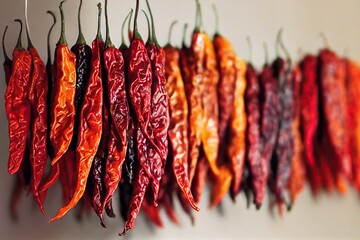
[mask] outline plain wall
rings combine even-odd
[[[325,44],[319,37],[319,32],[324,32],[327,36],[330,47],[342,55],[347,48],[347,55],[354,59],[360,60],[360,0],[264,0],[241,1],[229,0],[202,0],[205,26],[207,33],[212,34],[214,30],[214,20],[211,3],[216,2],[220,17],[220,33],[229,38],[240,57],[248,59],[248,48],[246,44],[246,37],[251,36],[253,48],[253,62],[259,68],[264,62],[263,42],[268,42],[271,58],[275,55],[274,45],[277,32],[280,28],[284,27],[284,41],[295,61],[299,58],[298,49],[315,54]],[[253,205],[247,210],[243,194],[234,205],[226,196],[222,206],[222,213],[216,209],[211,211],[207,210],[208,192],[204,194],[200,213],[196,214],[196,226],[192,226],[177,204],[176,207],[181,223],[180,227],[171,224],[163,213],[165,226],[162,230],[151,227],[143,217],[139,217],[134,231],[129,232],[125,239],[360,239],[360,203],[358,194],[351,190],[345,198],[335,194],[329,196],[323,195],[314,201],[307,186],[291,212],[285,213],[282,219],[267,209],[268,199],[260,211],[256,211]],[[48,220],[55,214],[61,205],[61,190],[59,185],[50,191],[45,207],[47,213],[44,218],[38,209],[33,205],[32,198],[23,196],[19,206],[20,220],[16,223],[11,221],[8,214],[10,196],[14,178],[7,173],[8,144],[6,119],[3,97],[0,97],[0,195],[0,239],[118,239],[117,233],[122,231],[123,223],[119,218],[112,220],[107,219],[108,228],[103,230],[95,214],[78,224],[74,219],[74,211],[70,211],[63,219],[49,225]],[[176,25],[173,33],[172,42],[179,45],[181,41],[183,23],[188,22],[192,28],[195,21],[195,4],[193,0],[178,1],[174,0],[151,0],[156,24],[159,42],[165,44],[170,23],[177,18],[181,24]],[[46,35],[52,20],[45,12],[50,9],[56,12],[59,19],[58,5],[59,1],[51,0],[29,0],[29,22],[33,42],[44,60],[46,59]],[[6,41],[7,50],[10,54],[16,42],[19,26],[12,20],[16,18],[23,18],[24,0],[0,0],[0,31],[9,25],[9,29]],[[119,47],[121,23],[132,6],[134,8],[135,1],[121,1],[109,0],[109,11],[111,35],[114,43]],[[96,35],[97,9],[95,0],[85,0],[82,15],[83,31],[89,44]],[[66,19],[66,33],[69,44],[73,46],[77,36],[77,26],[76,17],[78,1],[70,0],[64,4]],[[140,30],[145,40],[147,36],[145,18],[141,13],[139,20]],[[4,96],[5,88],[3,71],[1,68],[0,96]],[[53,50],[59,35],[59,23],[52,37],[52,46]],[[141,0],[141,7],[146,8],[145,1]]]

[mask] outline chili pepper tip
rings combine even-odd
[[[174,20],[170,25],[168,35],[168,41],[167,46],[172,46],[171,43],[171,41],[172,31],[174,27],[178,22],[178,20]]]
[[[215,19],[215,36],[220,36],[219,29],[219,16],[216,4],[214,3],[213,2],[212,7],[214,13]]]

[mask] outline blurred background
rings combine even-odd
[[[347,48],[348,57],[360,61],[360,0],[254,0],[250,1],[238,0],[201,0],[206,33],[213,35],[215,22],[211,4],[216,2],[220,19],[220,32],[230,40],[239,57],[248,59],[247,35],[251,37],[253,48],[253,64],[259,68],[264,62],[263,42],[267,42],[271,59],[275,56],[275,41],[278,30],[284,28],[283,40],[295,62],[299,59],[299,47],[305,53],[315,53],[325,45],[319,36],[320,31],[327,36],[330,48],[342,56]],[[199,213],[195,213],[196,223],[194,227],[176,202],[176,210],[179,214],[180,226],[172,225],[163,212],[164,229],[156,229],[143,218],[139,217],[134,231],[130,231],[123,239],[344,239],[360,239],[360,197],[352,189],[345,198],[335,194],[329,196],[323,195],[316,199],[312,198],[307,186],[290,213],[286,212],[282,218],[275,212],[270,212],[267,198],[261,210],[256,212],[254,205],[247,209],[245,198],[242,194],[234,205],[227,196],[220,209],[208,210],[208,191],[204,194]],[[74,220],[75,211],[71,211],[62,219],[51,224],[47,222],[61,206],[61,192],[59,184],[49,192],[45,207],[46,217],[42,216],[30,197],[22,196],[19,206],[19,218],[17,222],[10,221],[9,212],[9,202],[14,180],[7,172],[8,145],[7,132],[7,123],[4,106],[5,83],[2,67],[0,73],[0,137],[0,184],[0,239],[118,239],[118,233],[122,231],[123,223],[119,218],[106,220],[108,229],[101,228],[97,217],[93,214],[79,223]],[[174,28],[172,40],[173,44],[180,46],[182,35],[182,25],[189,22],[191,29],[195,22],[195,0],[150,0],[155,19],[159,44],[166,44],[169,25],[176,18],[180,23]],[[53,19],[45,13],[48,9],[55,11],[59,20],[58,0],[29,0],[28,14],[32,41],[44,60],[46,60],[46,36]],[[16,18],[24,19],[24,0],[0,0],[0,32],[9,24],[6,42],[7,50],[10,54],[16,43],[19,27],[12,21]],[[135,8],[135,1],[125,1],[109,0],[109,15],[112,40],[119,47],[121,43],[121,25],[130,8]],[[97,13],[96,0],[86,0],[83,5],[82,20],[83,31],[89,45],[96,35]],[[66,35],[70,47],[75,43],[77,36],[77,16],[78,0],[68,0],[64,5],[66,21]],[[140,13],[139,26],[144,39],[148,36],[145,18]],[[51,40],[53,50],[58,39],[60,25],[57,24]],[[141,7],[146,9],[145,1],[141,0]],[[187,40],[191,40],[189,30]],[[117,194],[113,202],[118,202]],[[106,27],[103,23],[103,35]],[[0,61],[4,60],[1,52]],[[116,213],[119,207],[115,206]]]

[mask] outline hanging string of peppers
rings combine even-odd
[[[170,25],[168,43],[162,48],[157,41],[154,17],[148,0],[145,1],[148,13],[143,10],[148,24],[148,40],[144,42],[137,28],[140,4],[137,0],[132,28],[133,9],[127,15],[122,26],[122,45],[117,49],[111,41],[108,14],[108,0],[105,1],[106,37],[104,43],[101,32],[102,6],[98,3],[98,27],[95,40],[88,46],[82,32],[81,19],[82,0],[78,10],[78,38],[75,45],[69,50],[65,35],[64,1],[60,2],[61,32],[52,63],[50,39],[56,20],[55,13],[48,11],[54,20],[47,37],[48,60],[45,66],[32,42],[27,19],[27,0],[25,0],[25,23],[28,46],[25,50],[21,42],[23,26],[22,21],[17,19],[21,26],[17,44],[10,59],[5,50],[6,26],[2,40],[6,88],[5,107],[8,121],[9,145],[8,173],[17,175],[11,199],[11,216],[17,218],[17,204],[23,191],[30,191],[43,214],[47,191],[60,179],[64,205],[50,221],[59,219],[76,206],[81,205],[76,217],[81,218],[83,211],[93,209],[98,216],[102,226],[106,226],[105,214],[114,219],[113,196],[117,190],[120,197],[120,214],[125,223],[122,235],[135,227],[137,216],[141,212],[158,227],[163,225],[159,209],[163,209],[174,224],[179,223],[174,207],[174,199],[178,200],[183,210],[194,224],[196,212],[207,182],[211,185],[210,208],[219,205],[228,192],[233,201],[242,190],[245,194],[249,205],[252,199],[257,210],[261,208],[268,189],[272,200],[271,205],[278,206],[280,215],[284,204],[290,210],[307,181],[316,197],[320,191],[346,193],[348,184],[360,189],[359,137],[360,131],[358,96],[360,92],[360,65],[349,59],[340,57],[327,46],[316,55],[305,55],[298,65],[294,64],[282,40],[282,30],[277,34],[277,58],[270,64],[266,43],[264,47],[266,59],[263,67],[259,72],[251,63],[251,44],[249,39],[250,61],[246,62],[237,56],[228,39],[220,34],[217,8],[213,6],[216,23],[214,38],[205,33],[200,2],[196,0],[196,22],[189,47],[185,44],[188,25],[184,24],[184,36],[181,49],[171,45],[171,36],[177,20]],[[126,44],[124,33],[127,22],[130,45]],[[286,54],[284,59],[280,50]]]

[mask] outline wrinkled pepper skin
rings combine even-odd
[[[103,95],[102,71],[101,66],[101,55],[100,51],[102,43],[103,42],[97,39],[93,41],[92,66],[90,77],[85,95],[80,117],[80,124],[78,136],[78,141],[76,153],[78,176],[76,187],[73,197],[69,204],[61,209],[58,213],[51,221],[58,219],[64,216],[69,210],[75,206],[85,192],[86,184],[93,161],[99,146],[102,134],[102,129]]]
[[[319,114],[318,110],[319,98],[317,79],[317,74],[318,64],[317,57],[311,55],[307,55],[302,61],[300,65],[302,72],[303,79],[301,89],[301,98],[300,102],[301,108],[301,130],[303,138],[304,150],[304,157],[306,165],[307,173],[310,183],[312,191],[315,195],[318,193],[322,185],[321,181],[321,177],[318,170],[318,164],[315,158],[314,152],[315,146],[315,140],[319,119]]]
[[[261,194],[263,186],[264,169],[266,166],[262,165],[260,151],[261,153],[260,130],[260,104],[259,100],[260,92],[260,87],[256,72],[252,65],[248,63],[246,73],[246,81],[245,102],[245,106],[247,118],[246,143],[247,148],[246,153],[246,160],[249,166],[250,171],[252,180],[252,186],[255,197],[256,200],[259,194]],[[257,204],[256,208],[260,208],[259,202]]]
[[[15,174],[19,169],[25,155],[28,134],[30,129],[31,113],[31,106],[29,100],[30,76],[31,72],[32,60],[31,54],[24,49],[15,49],[13,53],[13,68],[10,80],[5,93],[5,108],[8,121],[9,149],[8,172],[11,174]]]
[[[110,201],[114,193],[118,186],[120,179],[121,179],[122,167],[125,160],[127,148],[127,133],[129,122],[129,110],[126,89],[124,71],[124,60],[120,50],[113,48],[105,49],[104,56],[104,63],[107,75],[107,79],[108,99],[110,107],[111,121],[111,129],[108,147],[108,158],[106,162],[106,171],[105,178],[106,194],[103,201],[103,205]]]
[[[191,192],[188,170],[188,152],[189,148],[188,131],[188,106],[183,79],[181,75],[179,63],[180,55],[179,50],[170,46],[164,48],[166,61],[165,66],[166,79],[167,79],[166,87],[169,98],[170,112],[170,122],[168,134],[169,138],[169,143],[172,153],[172,168],[178,185],[189,204],[195,209],[197,209],[194,199]]]
[[[261,106],[261,140],[262,148],[261,157],[262,169],[263,173],[261,181],[261,189],[259,193],[255,198],[255,202],[257,205],[261,205],[263,201],[270,172],[270,165],[271,159],[273,155],[276,144],[278,133],[281,114],[281,105],[279,97],[279,89],[277,81],[270,66],[266,64],[263,69],[259,77],[261,88],[262,93]]]
[[[32,73],[30,79],[31,85],[29,95],[32,113],[30,147],[30,160],[32,171],[32,191],[35,199],[43,213],[44,213],[43,205],[40,196],[39,187],[44,175],[46,165],[48,158],[47,144],[48,136],[48,131],[47,127],[48,123],[47,108],[47,100],[48,90],[47,86],[48,80],[45,66],[38,53],[35,48],[30,48],[29,51],[32,57],[33,62],[32,65]]]
[[[240,188],[242,179],[244,165],[245,161],[246,145],[246,141],[245,141],[247,121],[246,116],[244,96],[246,88],[246,80],[245,76],[246,72],[246,63],[238,58],[235,63],[236,73],[234,96],[234,102],[232,103],[234,111],[231,113],[229,125],[229,138],[227,146],[227,156],[230,162],[232,172],[233,180],[231,190],[231,195],[234,201],[236,196],[240,192]]]
[[[346,85],[347,107],[347,128],[349,129],[350,151],[352,164],[353,174],[353,184],[358,191],[360,190],[360,128],[360,123],[359,119],[360,113],[360,105],[358,101],[358,97],[360,93],[360,69],[359,65],[355,62],[349,59],[345,59],[346,69]]]
[[[58,44],[56,49],[54,66],[55,70],[53,92],[54,90],[54,95],[51,114],[52,121],[50,135],[50,140],[54,153],[52,164],[53,166],[63,155],[68,149],[72,140],[74,128],[75,114],[76,111],[74,101],[75,101],[76,81],[76,56],[71,52],[69,50],[66,44]]]

